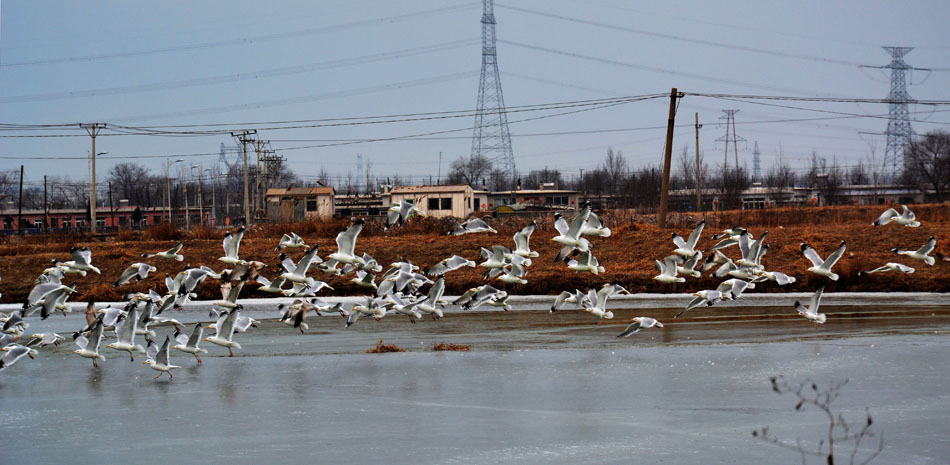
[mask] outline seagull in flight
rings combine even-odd
[[[919,227],[921,223],[916,220],[916,215],[905,205],[901,205],[902,209],[902,213],[898,213],[895,209],[891,208],[887,209],[881,216],[872,223],[872,226],[881,226],[892,222],[909,227]]]
[[[834,281],[838,280],[839,276],[831,271],[832,268],[842,256],[846,248],[846,241],[842,240],[840,247],[830,254],[827,259],[823,260],[811,246],[805,243],[801,243],[801,249],[806,258],[814,265],[807,270],[820,276],[826,277]]]

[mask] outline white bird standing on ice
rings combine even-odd
[[[923,261],[932,267],[935,263],[935,258],[928,255],[934,250],[936,243],[935,236],[930,236],[929,240],[922,246],[918,250],[914,251],[900,250],[896,248],[890,249],[895,253],[899,255],[904,255],[910,258]]]
[[[655,327],[662,328],[664,325],[655,319],[648,317],[634,317],[624,331],[615,337],[622,338],[627,337],[644,329]]]
[[[914,213],[905,205],[901,205],[902,209],[902,213],[899,214],[895,209],[891,208],[887,209],[881,216],[872,223],[872,226],[879,226],[884,225],[892,221],[898,224],[910,227],[919,227],[921,223],[917,221]]]
[[[802,305],[799,301],[796,301],[794,305],[799,314],[815,324],[816,329],[820,323],[821,324],[825,323],[826,319],[826,315],[818,312],[820,301],[824,286],[822,286],[814,293],[807,308]]]
[[[839,276],[830,270],[842,256],[846,248],[846,241],[842,240],[840,247],[830,254],[827,259],[822,260],[814,248],[805,243],[801,243],[801,249],[806,258],[813,263],[812,267],[808,268],[809,271],[820,276],[827,277],[833,281],[837,281]]]

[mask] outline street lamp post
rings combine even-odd
[[[96,157],[100,155],[104,155],[109,152],[95,152],[95,137],[93,134],[92,141],[92,145],[91,170],[90,208],[90,230],[94,235],[97,230],[97,220],[96,209],[97,205],[96,184]]]
[[[210,177],[212,186],[212,195],[211,216],[210,221],[212,229],[216,226],[216,212],[215,189],[215,177],[214,170],[209,168],[203,170],[210,173]]]
[[[192,177],[194,180],[194,170],[197,169],[198,170],[197,181],[197,200],[196,202],[199,209],[199,220],[198,224],[203,224],[203,213],[202,178],[202,173],[201,169],[199,165],[191,165],[192,172],[191,170]]]
[[[170,166],[175,163],[184,162],[184,159],[178,159],[173,162],[170,161],[170,159],[166,158],[166,193],[167,215],[167,221],[172,222],[171,202],[170,197]]]

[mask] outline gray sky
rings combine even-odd
[[[230,124],[357,117],[474,109],[480,65],[480,2],[349,0],[259,2],[4,1],[0,12],[0,123],[31,124],[102,122],[132,126]],[[669,1],[636,3],[618,0],[511,0],[496,4],[499,62],[507,107],[667,92],[674,86],[685,92],[863,98],[886,98],[889,76],[854,64],[885,65],[891,60],[880,45],[916,46],[906,59],[911,66],[948,68],[950,2],[941,1],[893,2],[764,1],[740,2]],[[471,117],[396,123],[261,131],[300,176],[314,176],[322,167],[336,175],[356,171],[356,154],[362,153],[376,175],[436,175],[441,151],[444,174],[450,161],[471,151]],[[736,108],[738,134],[749,142],[739,144],[739,158],[750,167],[753,141],[760,145],[764,171],[773,165],[781,150],[794,167],[803,166],[813,150],[846,166],[867,158],[873,146],[880,162],[886,138],[858,132],[883,132],[886,118],[853,118],[804,122],[761,122],[841,115],[690,96],[680,104],[677,123],[691,125],[695,111],[704,125],[699,146],[714,166],[722,163],[724,127],[718,119],[723,108]],[[659,163],[664,141],[668,99],[657,99],[510,125],[518,170],[551,167],[572,173],[599,164],[608,146],[624,152],[633,166]],[[27,182],[41,181],[43,175],[88,179],[88,163],[83,159],[38,159],[87,156],[89,137],[0,138],[0,170],[26,165]],[[162,172],[167,155],[217,153],[220,143],[236,144],[229,136],[193,137],[115,136],[97,138],[97,151],[107,151],[97,168],[103,174],[115,163],[130,159]],[[918,99],[949,99],[950,72],[911,72],[909,94]],[[798,107],[862,115],[887,115],[884,104],[772,102]],[[947,107],[911,106],[916,132],[946,128],[950,117]],[[337,145],[330,141],[384,138],[461,129],[425,139]],[[674,152],[695,143],[692,127],[677,128]],[[186,155],[188,162],[211,168],[218,156]],[[510,114],[510,121],[556,112]],[[25,135],[39,132],[0,131],[0,135]],[[80,134],[74,130],[54,130],[44,134]]]

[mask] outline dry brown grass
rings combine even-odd
[[[770,249],[764,259],[767,268],[798,277],[797,283],[782,288],[768,282],[756,288],[757,292],[811,291],[821,279],[804,271],[810,264],[800,252],[799,242],[809,242],[823,257],[835,249],[843,238],[848,242],[848,251],[835,268],[841,280],[827,283],[826,291],[950,291],[950,263],[940,261],[933,267],[892,254],[890,248],[916,249],[934,234],[939,252],[950,255],[950,205],[914,205],[923,226],[914,229],[892,224],[876,228],[869,225],[884,209],[869,207],[820,207],[777,209],[754,212],[724,212],[718,220],[707,214],[708,223],[699,246],[706,248],[714,244],[709,236],[749,215],[746,224],[756,238],[768,229]],[[653,259],[663,259],[674,247],[669,235],[673,231],[685,236],[701,220],[702,214],[671,214],[671,229],[660,230],[653,221],[656,217],[606,211],[602,216],[614,232],[610,238],[592,238],[593,252],[608,272],[597,276],[569,271],[563,263],[553,261],[559,247],[549,239],[557,234],[549,217],[539,221],[530,246],[541,254],[528,269],[528,285],[509,285],[493,280],[491,284],[512,294],[554,294],[562,290],[583,289],[614,281],[634,292],[689,292],[716,287],[718,279],[706,276],[673,286],[654,282]],[[71,246],[89,246],[93,252],[93,262],[104,274],[78,278],[80,290],[109,286],[128,264],[142,260],[140,253],[164,251],[177,243],[181,232],[161,225],[133,239],[118,237],[104,243],[85,236],[61,236],[10,238],[0,243],[0,288],[5,303],[24,300],[36,276],[55,259],[68,261]],[[411,260],[424,270],[443,259],[456,254],[479,262],[479,248],[496,244],[513,247],[512,236],[532,219],[514,216],[489,220],[499,234],[445,235],[456,223],[450,220],[416,217],[400,228],[384,231],[380,220],[370,219],[357,241],[357,253],[368,252],[384,266],[399,260]],[[350,224],[349,218],[279,225],[255,225],[248,230],[241,245],[241,258],[261,261],[268,265],[261,274],[271,279],[277,267],[276,243],[283,232],[296,231],[309,244],[319,244],[321,257],[336,251],[335,235]],[[144,292],[151,288],[162,291],[165,273],[173,275],[186,266],[208,265],[218,270],[227,267],[216,259],[222,256],[221,240],[225,230],[202,230],[199,237],[184,238],[184,262],[149,259],[160,270],[142,281],[122,286],[117,293]],[[484,283],[483,268],[464,268],[446,275],[447,294],[457,294]],[[315,271],[311,274],[335,287],[334,295],[363,295],[366,290],[349,282],[350,277],[332,277]],[[900,261],[917,269],[913,275],[882,274],[858,277],[856,273],[874,268],[890,261]],[[215,299],[221,294],[211,281],[197,289],[200,299]],[[247,285],[244,297],[271,297]],[[287,250],[287,254],[298,260],[303,250]],[[729,256],[737,255],[734,248],[725,250]]]
[[[405,352],[406,350],[395,345],[389,344],[383,344],[382,339],[379,339],[377,345],[373,348],[367,349],[365,353],[378,353],[401,352]]]
[[[447,343],[438,343],[433,345],[431,351],[470,351],[472,346],[467,345]]]
[[[179,240],[184,237],[184,233],[180,231],[171,223],[160,223],[160,224],[152,226],[146,229],[144,233],[145,239],[154,241],[175,240]]]

